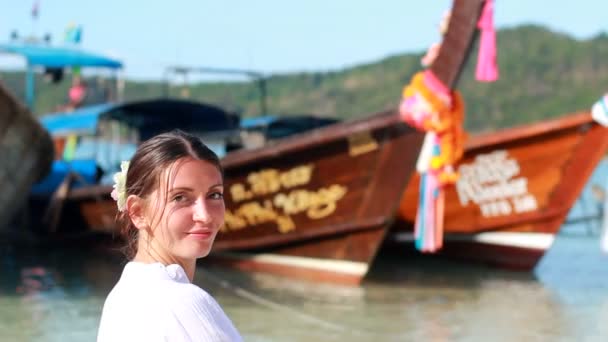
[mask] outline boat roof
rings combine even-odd
[[[295,115],[281,116],[271,115],[256,117],[242,119],[240,124],[241,128],[254,131],[256,130],[263,131],[267,138],[272,139],[277,139],[308,131],[335,123],[340,120],[333,118],[322,117],[314,115],[302,114],[304,115]]]
[[[287,115],[283,116],[277,115],[267,115],[255,117],[242,118],[240,122],[240,127],[247,129],[253,129],[266,126],[277,125],[302,124],[303,123],[317,124],[321,125],[334,123],[339,121],[339,119],[318,116],[316,115],[303,114],[299,115]]]
[[[83,49],[67,46],[59,47],[41,44],[23,43],[0,43],[0,52],[19,55],[25,58],[29,65],[33,65],[54,68],[72,67],[76,66],[83,67],[100,67],[114,69],[119,69],[124,66],[119,60],[101,55],[82,50]]]
[[[217,107],[202,103],[177,99],[155,99],[114,104],[103,104],[84,107],[74,111],[48,114],[40,118],[42,124],[53,136],[70,134],[85,135],[92,135],[96,133],[99,121],[104,118],[116,119],[125,122],[139,131],[141,139],[146,139],[160,133],[174,129],[207,132],[237,129],[239,125],[239,117],[235,114],[229,113]]]
[[[91,135],[95,134],[99,118],[103,114],[115,107],[115,104],[104,104],[88,106],[69,112],[59,112],[47,114],[41,117],[40,120],[45,129],[52,135],[61,135],[74,134]]]

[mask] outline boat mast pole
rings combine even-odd
[[[114,100],[118,102],[122,102],[124,99],[125,83],[125,79],[123,74],[122,69],[119,70],[114,72],[115,85],[116,91],[116,97]]]
[[[169,95],[169,73],[182,74],[185,78],[188,73],[196,72],[201,74],[205,73],[224,74],[240,75],[244,75],[257,82],[260,93],[260,116],[267,114],[267,87],[266,78],[263,73],[249,70],[202,67],[189,67],[173,66],[165,69],[164,76],[165,81],[164,82],[163,93],[167,98]]]
[[[35,100],[35,78],[34,74],[33,65],[28,61],[27,65],[26,76],[26,86],[25,91],[26,103],[31,112],[34,112]]]
[[[261,111],[260,116],[267,115],[267,98],[266,100],[267,95],[266,80],[263,76],[258,78],[258,83],[261,97],[260,98],[260,109]]]

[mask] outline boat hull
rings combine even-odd
[[[456,185],[447,189],[444,228],[445,236],[443,248],[439,251],[440,255],[480,261],[495,265],[521,269],[532,269],[551,245],[552,241],[591,174],[601,159],[608,145],[608,129],[594,122],[588,112],[565,116],[561,118],[471,138],[459,167],[460,179]],[[407,234],[411,236],[416,213],[419,179],[416,174],[409,184],[400,204],[399,219],[390,240],[410,245]]]
[[[42,178],[49,171],[53,158],[53,143],[50,136],[37,121],[33,114],[14,97],[4,86],[0,83],[0,185],[3,189],[0,193],[0,231],[4,230],[13,219],[17,212],[24,207],[30,188],[34,182]]]
[[[212,255],[216,260],[242,269],[265,271],[302,279],[353,284],[359,283],[366,273],[395,217],[399,200],[412,173],[422,141],[423,135],[402,123],[394,110],[357,121],[340,123],[278,141],[259,149],[237,151],[229,154],[222,160],[225,176],[226,223],[218,235]],[[68,196],[63,223],[59,227],[86,226],[91,231],[114,232],[115,203],[108,197],[111,187],[96,186],[73,189]]]
[[[517,232],[483,232],[472,234],[445,234],[444,239],[444,245],[437,255],[443,257],[476,263],[482,263],[490,266],[513,270],[524,271],[532,270],[550,247],[556,235],[549,233]],[[387,238],[382,248],[393,254],[397,254],[401,256],[417,253],[414,248],[414,234],[404,229],[395,229]]]

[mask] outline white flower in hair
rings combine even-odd
[[[125,209],[127,196],[126,187],[126,183],[127,173],[129,166],[129,161],[122,161],[121,164],[121,171],[116,173],[113,177],[114,183],[113,187],[113,191],[111,192],[111,196],[117,203],[118,210],[122,212]]]

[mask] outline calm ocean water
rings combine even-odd
[[[314,284],[266,275],[242,273],[200,264],[195,282],[207,290],[219,301],[247,341],[562,341],[608,341],[608,255],[601,254],[596,222],[568,225],[534,271],[529,273],[507,271],[430,257],[415,257],[399,260],[384,255],[373,265],[371,273],[362,286],[356,288]],[[40,250],[26,249],[0,245],[0,341],[94,341],[103,301],[120,274],[124,262],[120,257],[99,252],[70,249]],[[585,189],[585,197],[572,209],[571,218],[593,214],[596,208],[590,189]],[[589,183],[605,184],[608,167],[604,162]]]

